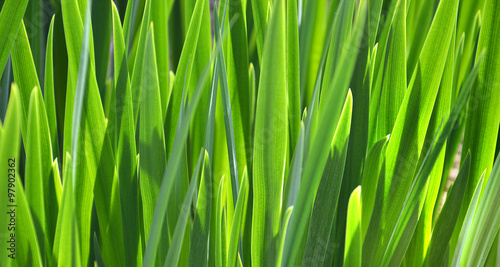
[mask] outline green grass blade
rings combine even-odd
[[[208,0],[203,3],[203,8],[200,27],[198,37],[196,48],[193,57],[191,74],[188,76],[186,88],[189,93],[190,97],[194,91],[197,82],[202,74],[205,63],[209,60],[212,51],[212,38],[211,23],[210,4]],[[190,133],[188,137],[188,145],[187,154],[188,158],[187,162],[188,172],[190,176],[194,171],[200,149],[203,147],[207,120],[206,111],[209,105],[210,91],[209,89],[210,85],[208,82],[204,85],[207,89],[203,89],[201,100],[195,113],[193,121],[190,128]],[[197,1],[190,0],[186,1],[185,12],[187,13],[185,17],[187,26],[192,18],[191,13]],[[183,196],[179,200],[179,205],[183,200]],[[186,180],[189,176],[185,174],[185,178]],[[185,186],[187,189],[187,184]]]
[[[438,9],[420,56],[420,60],[404,99],[394,126],[387,148],[387,158],[385,166],[385,177],[382,202],[374,212],[384,223],[371,219],[367,235],[371,235],[370,239],[365,239],[365,249],[363,255],[363,262],[371,264],[379,264],[383,253],[379,246],[386,247],[389,232],[378,228],[385,224],[386,229],[393,229],[398,216],[413,181],[412,177],[417,166],[417,162],[424,140],[426,131],[431,115],[431,111],[435,101],[444,67],[446,57],[453,32],[458,0],[445,0],[440,2]]]
[[[53,16],[51,20],[49,31],[47,39],[47,45],[45,57],[45,68],[44,89],[45,99],[44,97],[46,112],[47,110],[47,117],[49,126],[51,143],[52,147],[52,155],[54,159],[58,158],[60,163],[62,161],[59,156],[59,143],[57,122],[56,101],[55,97],[54,76],[53,40],[54,32],[54,28],[55,16]]]
[[[288,227],[289,221],[291,217],[293,209],[293,206],[289,206],[286,210],[282,221],[281,232],[282,233],[280,237],[279,242],[277,260],[276,266],[281,266],[283,251],[283,246],[284,248],[286,234]]]
[[[281,199],[282,185],[285,173],[286,150],[288,138],[286,134],[288,129],[286,78],[286,63],[285,16],[284,1],[277,1],[274,6],[267,30],[262,59],[262,67],[258,92],[255,122],[253,173],[253,205],[251,258],[253,266],[262,266],[271,265],[276,262],[276,241],[280,227],[281,209]]]
[[[153,22],[155,29],[155,47],[162,47],[156,51],[157,57],[157,65],[158,79],[160,90],[162,114],[162,118],[165,118],[167,109],[167,105],[169,97],[169,73],[170,69],[169,64],[169,46],[168,23],[169,13],[167,12],[169,3],[174,1],[152,0],[151,3],[151,21]]]
[[[484,15],[476,49],[476,65],[479,58],[479,52],[486,49],[484,62],[479,71],[478,81],[472,90],[465,121],[465,126],[463,144],[463,151],[471,150],[471,172],[472,182],[466,191],[465,202],[463,202],[459,218],[459,222],[463,219],[467,211],[469,201],[480,176],[486,168],[485,179],[487,183],[495,158],[495,145],[498,141],[498,126],[500,123],[500,102],[498,102],[500,95],[498,91],[493,89],[498,87],[500,80],[498,65],[500,61],[500,50],[498,45],[496,44],[500,33],[500,19],[495,15],[500,9],[500,2],[487,0],[484,6]],[[453,251],[454,243],[460,231],[460,223],[455,227],[454,238],[450,247]]]
[[[398,213],[394,228],[389,231],[389,239],[382,260],[384,266],[390,262],[393,264],[400,264],[409,243],[417,222],[417,216],[420,211],[418,199],[424,195],[427,182],[430,174],[438,157],[460,114],[464,107],[470,93],[472,85],[477,77],[480,64],[476,65],[469,76],[460,94],[442,131],[438,131],[434,138],[433,144],[426,153],[412,183],[408,194],[405,198],[401,209]]]
[[[208,258],[208,246],[211,216],[212,210],[212,186],[213,186],[211,177],[210,159],[207,151],[205,151],[203,167],[200,180],[199,189],[199,194],[197,199],[195,217],[193,227],[191,231],[189,262],[189,266],[206,266]]]
[[[189,125],[201,95],[201,90],[207,78],[209,68],[213,62],[213,55],[210,61],[205,68],[200,80],[199,80],[188,107],[183,120],[179,123],[180,125],[176,129],[176,136],[173,149],[164,173],[160,189],[158,200],[156,204],[155,209],[145,253],[144,260],[144,265],[147,266],[151,265],[156,255],[156,251],[160,238],[160,234],[165,217],[165,212],[167,211],[168,201],[173,187],[175,174],[177,173],[181,159],[182,152],[185,147]]]
[[[304,152],[304,139],[305,131],[304,124],[301,122],[299,137],[294,154],[293,156],[288,179],[285,181],[287,182],[285,186],[284,191],[283,203],[286,203],[286,208],[294,206],[300,189],[302,169],[303,164]],[[287,233],[280,233],[283,235]]]
[[[7,63],[13,45],[17,38],[18,32],[21,26],[23,17],[27,7],[29,0],[7,0],[3,3],[0,15],[0,31],[3,35],[0,41],[0,70],[2,74]]]
[[[442,209],[434,227],[433,228],[431,238],[424,261],[426,266],[436,266],[441,264],[447,254],[445,253],[448,247],[448,243],[453,233],[453,226],[457,221],[461,205],[469,178],[470,166],[470,155],[468,155],[461,168],[453,187],[447,196],[446,201]]]
[[[337,211],[337,205],[340,193],[347,154],[352,115],[352,93],[349,91],[340,120],[331,144],[330,154],[326,163],[316,195],[310,221],[309,228],[304,256],[303,265],[323,265],[326,257],[327,249],[324,243],[328,243],[328,240],[332,234],[333,220]],[[300,187],[309,182],[305,175]]]
[[[31,53],[30,46],[26,29],[24,26],[24,22],[22,22],[15,42],[12,48],[12,61],[14,80],[19,86],[20,92],[22,109],[23,111],[21,119],[21,127],[24,139],[26,138],[27,130],[27,121],[30,96],[34,87],[40,88],[40,85],[33,59]]]
[[[40,90],[35,87],[31,94],[30,101],[30,106],[28,116],[28,122],[26,144],[26,200],[30,203],[30,208],[35,224],[37,239],[40,240],[40,252],[43,259],[48,259],[51,252],[50,248],[52,247],[53,239],[54,225],[47,225],[51,219],[49,216],[49,210],[54,207],[49,206],[49,179],[52,168],[52,160],[49,128],[42,96]]]
[[[131,266],[142,262],[142,252],[140,246],[140,230],[138,203],[138,197],[133,197],[139,195],[137,175],[136,148],[135,132],[132,101],[129,74],[126,62],[126,48],[118,11],[113,3],[113,33],[114,55],[116,98],[116,116],[118,136],[118,149],[116,153],[116,167],[120,181],[120,187],[123,231],[124,235],[125,262]]]
[[[227,266],[235,266],[237,259],[238,244],[240,239],[240,235],[244,216],[244,210],[248,203],[249,186],[248,175],[245,167],[243,174],[242,181],[242,185],[240,189],[240,193],[238,197],[234,213],[229,241],[229,243],[226,262]]]
[[[89,54],[90,16],[90,7],[86,14],[86,20],[82,36],[82,44],[75,91],[72,123],[71,130],[71,153],[74,157],[69,161],[73,164],[64,166],[72,170],[67,170],[71,175],[65,182],[72,186],[65,189],[71,195],[75,194],[77,185],[77,165],[84,165],[79,162],[85,160],[80,156],[84,156],[79,149],[79,137],[82,131],[81,126],[82,114],[85,91],[85,86],[88,69]],[[63,207],[63,227],[61,231],[61,238],[67,242],[60,241],[59,248],[59,256],[63,259],[57,263],[67,264],[61,256],[64,252],[65,246],[75,243],[75,240],[86,240],[87,234],[83,234],[83,228],[86,227],[90,228],[90,214],[86,215],[88,219],[79,223],[76,222],[79,212],[76,203],[75,197],[71,196],[66,202]],[[82,259],[76,260],[73,258],[68,260],[73,264],[82,260],[84,262],[80,265],[84,265],[87,261],[86,257],[88,253],[88,248],[85,249],[86,246],[82,246],[82,250],[78,249],[75,254],[75,245],[72,244],[73,252],[70,257],[74,257],[79,255]],[[84,194],[83,198],[89,201],[88,194]],[[71,182],[67,181],[71,178]]]
[[[361,228],[362,222],[362,218],[361,193],[362,189],[359,185],[353,192],[350,197],[347,213],[346,233],[344,261],[345,266],[361,266],[362,254],[362,233]]]
[[[378,113],[379,125],[379,136],[384,136],[390,134],[392,131],[401,105],[406,92],[407,79],[406,66],[406,0],[400,0],[399,7],[397,8],[395,20],[392,26],[389,52],[385,69],[385,74],[382,91],[379,115]]]
[[[229,88],[225,62],[224,55],[222,48],[223,47],[219,47],[217,51],[217,70],[219,75],[219,79],[221,88],[221,92],[222,102],[224,114],[224,118],[226,134],[226,139],[228,151],[229,164],[231,175],[231,179],[233,202],[235,206],[237,201],[238,195],[238,174],[236,153],[235,142],[235,136],[234,131],[231,105]],[[215,40],[222,40],[220,35],[219,28],[218,20],[216,19],[214,22],[216,30],[215,36]],[[218,16],[217,10],[214,8],[214,17],[217,18]]]
[[[109,66],[110,58],[110,46],[112,38],[112,1],[95,1],[91,9],[93,36],[96,45],[95,48],[95,69],[97,82],[100,89],[100,94],[104,97]],[[116,148],[116,145],[112,146]]]
[[[339,60],[338,71],[335,72],[331,88],[323,97],[325,101],[324,110],[320,113],[318,128],[316,135],[309,151],[315,151],[315,153],[309,153],[306,160],[304,170],[302,177],[306,177],[311,180],[310,183],[302,183],[301,190],[290,223],[284,249],[282,266],[289,266],[293,264],[294,256],[298,251],[300,243],[298,240],[303,234],[307,224],[307,217],[302,214],[308,214],[312,207],[313,197],[318,188],[323,167],[328,159],[329,147],[324,147],[324,140],[333,140],[334,133],[341,114],[341,95],[347,92],[349,83],[355,63],[362,32],[364,27],[366,15],[366,1],[360,3],[360,11],[355,19],[353,27],[354,30],[348,42],[351,49],[346,49]]]
[[[249,81],[250,85],[249,85],[251,93],[250,97],[251,99],[251,119],[252,131],[253,133],[255,118],[255,108],[257,93],[256,73],[255,70],[253,63],[250,63],[249,72]]]
[[[61,203],[61,208],[58,217],[56,236],[53,253],[58,266],[82,266],[81,261],[81,252],[79,240],[78,227],[76,220],[75,198],[73,192],[73,188],[72,169],[71,165],[73,164],[70,155],[66,152],[66,157],[64,161],[67,166],[64,166],[65,173],[63,174],[65,183],[64,182],[63,193]]]
[[[2,173],[6,174],[6,178],[0,180],[0,186],[8,192],[8,185],[9,179],[13,176],[17,180],[22,179],[19,175],[20,160],[19,155],[21,140],[20,128],[21,106],[17,85],[13,84],[10,95],[9,104],[8,103],[6,114],[1,131],[0,140],[0,160],[5,163],[0,165],[0,169]],[[2,249],[0,252],[0,262],[2,266],[9,266],[15,260],[9,259],[8,255],[12,253],[6,249]],[[10,222],[10,217],[5,211],[0,218],[2,223],[9,231],[14,229],[8,229],[7,226]],[[0,235],[0,241],[6,245],[11,236],[9,232],[3,230],[5,234]],[[9,198],[3,196],[0,200],[0,204],[4,207],[10,206]],[[14,159],[15,162],[14,175],[7,174],[13,172],[8,170],[12,168],[6,163],[11,162],[9,159]],[[14,191],[17,184],[14,183]],[[37,260],[41,261],[39,255]],[[33,235],[37,236],[33,231]]]
[[[387,143],[389,139],[389,135],[377,141],[373,146],[372,146],[367,154],[364,167],[361,184],[362,218],[361,220],[362,224],[362,236],[364,240],[369,224],[373,209],[374,209],[378,180],[385,157],[385,152]]]
[[[78,4],[75,0],[64,0],[62,4],[62,8],[68,54],[68,65],[69,69],[64,139],[65,151],[74,150],[73,172],[75,201],[80,205],[75,205],[76,221],[78,225],[78,240],[91,240],[91,224],[93,196],[99,220],[99,227],[101,231],[101,246],[104,262],[120,261],[123,257],[123,247],[114,245],[112,240],[121,240],[122,236],[120,207],[118,198],[117,179],[114,167],[114,157],[110,140],[106,135],[106,123],[96,80],[93,44],[90,25],[90,9],[86,11],[85,28],[79,13]],[[86,241],[81,245],[81,257],[82,265],[86,265],[90,255],[90,242]],[[113,227],[109,228],[110,223],[114,223]]]
[[[225,240],[222,235],[224,234],[222,227],[223,222],[225,224],[223,213],[224,207],[224,202],[225,196],[224,192],[225,182],[224,184],[225,177],[223,176],[220,181],[218,189],[217,197],[216,216],[215,220],[216,222],[216,231],[212,234],[214,234],[215,244],[216,245],[214,249],[215,251],[215,258],[216,266],[223,266],[223,260],[227,259],[223,255],[226,248],[225,244]]]
[[[481,177],[477,185],[472,198],[469,204],[468,211],[465,217],[463,222],[458,240],[453,257],[452,266],[458,266],[459,262],[461,259],[465,246],[465,242],[468,237],[474,217],[478,204],[482,190],[485,184],[483,184],[485,173],[485,171],[481,176]]]
[[[431,230],[434,223],[433,214],[435,206],[441,182],[446,183],[447,177],[442,177],[447,143],[444,144],[445,149],[442,150],[435,163],[430,175],[427,187],[427,194],[420,200],[419,214],[419,221],[408,250],[405,261],[409,264],[418,266],[422,266],[425,258],[425,254],[430,241]],[[429,124],[426,130],[426,135],[425,140],[431,140],[433,136],[437,133],[439,127],[442,119],[450,113],[452,96],[455,46],[455,33],[453,33],[452,40],[449,48],[444,71],[439,90],[436,99]],[[423,144],[422,151],[426,151],[431,144],[427,141]],[[422,161],[423,157],[420,156],[419,163]],[[448,140],[452,138],[453,130]]]
[[[177,266],[181,252],[183,237],[190,212],[194,194],[195,191],[200,170],[204,157],[204,151],[201,151],[198,160],[195,170],[191,179],[190,185],[183,204],[181,209],[181,213],[178,218],[174,233],[175,233],[172,238],[171,245],[168,251],[164,266]]]
[[[31,215],[29,206],[24,191],[20,177],[16,177],[16,199],[17,203],[16,212],[16,229],[23,229],[22,231],[16,230],[16,261],[14,265],[21,266],[42,266],[44,262],[40,248],[35,228],[35,221]]]
[[[290,138],[289,150],[292,154],[295,150],[295,147],[298,141],[301,127],[301,110],[300,87],[300,73],[298,68],[300,60],[299,57],[299,37],[298,28],[297,5],[297,1],[289,1],[286,5],[286,38],[287,42],[286,44],[287,60],[286,58],[287,66],[287,79],[288,101],[289,102],[288,111]]]
[[[255,25],[255,30],[257,34],[257,49],[259,56],[259,60],[260,62],[263,54],[264,42],[266,37],[266,33],[268,18],[268,14],[270,13],[269,6],[269,0],[251,0],[252,9],[253,17]]]
[[[466,120],[463,145],[464,152],[470,149],[472,158],[471,175],[473,182],[466,192],[466,200],[470,199],[473,190],[482,172],[486,169],[485,182],[487,182],[491,172],[495,157],[495,145],[497,141],[498,133],[498,126],[500,123],[500,101],[500,94],[499,90],[494,90],[500,83],[500,47],[497,43],[500,32],[500,18],[496,15],[500,10],[500,3],[496,1],[487,0],[484,7],[485,12],[477,46],[477,51],[479,52],[486,48],[484,64],[480,67],[477,86],[476,84],[471,93]],[[476,65],[478,60],[479,54],[476,52]],[[464,207],[462,207],[461,218],[463,218]]]
[[[252,146],[251,115],[253,111],[251,104],[249,77],[249,63],[248,59],[247,30],[246,22],[243,10],[243,0],[231,1],[227,1],[230,6],[227,10],[228,26],[225,28],[229,30],[227,41],[226,52],[224,54],[226,61],[228,85],[228,94],[231,101],[231,115],[233,127],[235,153],[237,165],[240,167],[237,173],[241,182],[244,166],[251,166],[251,156]],[[251,168],[247,170],[251,176]]]
[[[176,77],[171,92],[164,123],[165,141],[165,146],[168,160],[172,158],[176,140],[177,128],[179,124],[179,119],[182,112],[181,108],[184,89],[188,92],[191,99],[193,99],[198,86],[191,85],[195,88],[189,88],[195,62],[198,66],[198,62],[194,59],[200,35],[201,35],[203,14],[208,10],[205,4],[206,0],[197,1],[191,18],[177,68]],[[179,211],[178,209],[184,200],[188,185],[189,176],[188,151],[184,145],[183,151],[183,155],[179,155],[182,159],[179,163],[179,170],[175,172],[174,187],[173,195],[168,208],[168,224],[170,230],[174,229]],[[208,95],[203,94],[200,97],[200,103],[208,100],[203,98]],[[198,84],[202,80],[203,72],[198,77]],[[206,82],[199,86],[206,87]],[[202,88],[201,92],[205,92],[206,88]],[[197,154],[200,147],[193,153]],[[197,111],[193,110],[195,118]],[[204,62],[199,64],[206,64]]]
[[[500,213],[497,211],[500,204],[500,160],[497,158],[489,179],[484,181],[484,189],[482,195],[476,208],[468,209],[466,217],[468,217],[470,212],[474,214],[469,231],[463,245],[463,252],[460,261],[460,265],[469,266],[483,266],[487,259],[489,253],[494,241],[498,238],[498,234],[500,227]]]
[[[166,154],[164,144],[164,137],[162,120],[161,115],[161,104],[157,71],[155,47],[154,43],[153,26],[151,25],[147,36],[144,67],[142,75],[143,79],[142,88],[140,120],[140,152],[141,156],[140,167],[140,182],[143,210],[144,230],[146,234],[145,238],[148,239],[151,227],[155,207],[158,200],[159,189],[162,182],[162,173],[166,165]],[[166,257],[168,250],[168,243],[162,242],[159,248],[159,252],[157,258],[159,262]],[[167,230],[164,223],[164,228],[161,238],[164,240],[168,240]]]
[[[301,20],[299,32],[300,79],[300,84],[302,107],[311,101],[316,82],[318,69],[321,67],[320,60],[316,54],[320,51],[324,51],[324,43],[326,32],[324,29],[326,23],[327,9],[327,0],[320,0],[318,1],[307,1],[305,4],[305,11]]]
[[[131,83],[134,117],[135,123],[137,123],[138,114],[141,103],[141,87],[143,83],[143,75],[145,66],[144,66],[146,50],[146,42],[150,26],[151,2],[153,0],[146,0],[145,6],[139,33],[138,37],[135,57],[131,58],[128,63],[135,62],[131,67],[129,64],[129,69],[132,70]]]
[[[177,121],[179,116],[181,103],[182,94],[185,81],[190,81],[193,67],[193,61],[189,65],[188,63],[192,57],[196,50],[199,35],[200,35],[201,24],[204,10],[204,4],[206,0],[197,1],[185,40],[185,45],[183,46],[181,55],[177,67],[177,71],[168,105],[166,118],[164,123],[166,140],[166,145],[167,157],[171,157],[173,151],[175,135],[177,127]],[[193,99],[194,91],[190,90],[190,97]]]

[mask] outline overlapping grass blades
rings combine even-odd
[[[498,0],[320,0],[227,0],[214,3],[210,0],[105,0],[92,3],[88,0],[28,1],[0,0],[0,65],[2,72],[0,91],[0,175],[16,173],[16,181],[1,179],[0,188],[15,188],[16,215],[16,260],[11,260],[7,249],[0,251],[0,266],[338,266],[495,266],[499,259],[500,189],[498,74],[500,25]],[[12,222],[9,214],[2,210],[0,220],[7,225]],[[4,225],[0,239],[5,245],[10,236]],[[8,197],[0,197],[1,206],[11,208]]]

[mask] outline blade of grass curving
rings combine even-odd
[[[0,32],[4,35],[0,39],[0,71],[2,74],[7,63],[13,45],[17,38],[18,32],[21,26],[23,17],[27,7],[29,0],[7,0],[3,3],[0,15]]]
[[[14,182],[9,188],[9,182],[13,182],[20,179],[19,172],[20,162],[19,153],[21,145],[20,122],[21,114],[22,110],[17,85],[13,84],[10,95],[5,118],[3,122],[3,126],[1,130],[0,141],[0,160],[4,163],[0,165],[0,171],[5,175],[5,179],[0,179],[0,186],[8,193],[12,193],[11,189],[17,191],[16,185]],[[12,253],[5,248],[5,249],[0,250],[0,262],[2,266],[10,266],[14,261],[7,256]],[[10,222],[10,215],[5,212],[0,217],[1,222],[5,227],[6,230],[14,230],[6,228]],[[3,230],[5,234],[0,235],[0,240],[4,245],[7,244],[12,235],[7,231]],[[0,198],[0,204],[4,207],[11,205],[7,194],[7,196]],[[14,169],[7,163],[14,164]],[[37,257],[38,261],[41,261],[40,256]],[[33,232],[35,239],[37,235]]]
[[[191,205],[196,187],[198,178],[205,154],[203,149],[200,153],[195,170],[191,179],[190,185],[182,206],[180,215],[177,222],[174,233],[175,233],[172,238],[171,245],[168,251],[164,266],[177,266],[178,262],[181,251],[183,236],[188,219],[188,215],[190,214]]]
[[[189,88],[195,60],[195,56],[202,27],[202,21],[203,15],[207,8],[205,4],[206,0],[197,1],[193,13],[186,35],[177,67],[176,75],[169,99],[164,126],[166,150],[169,161],[173,154],[173,150],[175,146],[177,129],[181,112],[182,93],[185,87],[186,93],[187,91],[192,99],[196,89]],[[169,205],[168,222],[170,230],[174,229],[177,220],[178,212],[178,208],[182,203],[187,190],[189,177],[188,151],[185,145],[183,149],[182,161],[179,162],[179,171],[175,172],[174,189],[172,199]],[[206,88],[203,88],[199,91],[204,92]],[[172,59],[172,64],[175,64],[175,59]],[[203,79],[199,75],[198,81]],[[205,83],[199,86],[206,87]],[[176,44],[171,44],[173,49]],[[202,102],[203,96],[200,96]],[[194,110],[195,114],[198,111]],[[193,152],[198,154],[198,151]]]
[[[350,197],[347,212],[346,235],[345,245],[344,264],[347,266],[361,266],[362,256],[362,233],[361,228],[362,222],[362,218],[361,193],[362,189],[359,185],[352,193]]]
[[[116,98],[116,114],[118,141],[118,148],[116,154],[116,167],[120,181],[120,187],[123,231],[124,235],[125,263],[132,265],[142,262],[142,254],[140,246],[140,230],[138,203],[138,197],[133,196],[139,196],[137,175],[136,146],[133,112],[129,74],[126,62],[126,48],[118,11],[113,3],[113,35],[114,55]]]
[[[147,267],[151,265],[156,255],[156,251],[160,238],[160,234],[164,220],[164,216],[167,209],[168,202],[174,182],[173,178],[177,172],[181,158],[181,152],[184,149],[190,122],[193,116],[194,111],[200,98],[202,86],[205,82],[207,78],[209,69],[213,62],[214,56],[212,55],[210,60],[207,64],[203,73],[197,85],[185,114],[184,119],[176,129],[176,142],[174,142],[172,152],[165,170],[161,185],[158,199],[152,221],[151,228],[146,248],[143,265]],[[217,45],[221,45],[219,41]]]
[[[444,0],[439,3],[438,9],[420,56],[419,61],[397,117],[387,148],[386,154],[391,156],[386,158],[384,183],[382,203],[376,204],[376,208],[373,213],[384,222],[371,219],[367,235],[372,236],[365,240],[365,247],[363,257],[364,264],[379,264],[383,253],[380,247],[386,247],[390,233],[395,225],[405,199],[411,187],[418,160],[424,141],[426,132],[439,87],[439,85],[444,68],[445,61],[453,32],[458,5],[458,0]],[[383,232],[382,225],[389,230]]]
[[[461,112],[463,110],[473,84],[478,74],[480,64],[482,60],[481,58],[478,63],[470,73],[458,98],[442,131],[438,130],[435,136],[431,146],[424,156],[424,158],[412,183],[408,194],[405,198],[402,208],[398,214],[397,220],[394,227],[390,232],[389,239],[382,260],[383,265],[391,263],[396,264],[400,263],[408,246],[417,222],[416,218],[411,218],[420,212],[418,199],[425,194],[425,189],[428,178],[439,155]]]
[[[12,61],[14,80],[18,85],[20,90],[21,102],[22,108],[21,127],[24,139],[26,138],[27,130],[27,121],[30,96],[34,87],[40,88],[40,84],[38,78],[34,62],[31,53],[29,41],[24,22],[22,22],[15,42],[12,48]]]
[[[191,232],[189,262],[189,266],[206,266],[208,259],[208,245],[210,230],[210,226],[212,207],[212,176],[209,155],[205,149],[204,157],[203,170],[202,168],[199,189],[199,194],[197,198],[196,208],[194,222]]]
[[[442,178],[447,142],[446,142],[443,149],[435,162],[428,181],[426,197],[420,200],[419,214],[419,221],[406,255],[405,260],[409,265],[422,266],[427,248],[429,244],[432,228],[434,222],[433,218],[434,206],[436,202],[441,180],[445,183],[448,177]],[[450,111],[451,107],[453,80],[454,65],[455,43],[455,33],[453,33],[452,39],[446,60],[445,67],[431,117],[426,132],[425,140],[430,140],[437,133],[440,122]],[[422,151],[426,151],[431,144],[427,141],[423,144]],[[447,140],[448,141],[452,137],[453,129]],[[420,156],[419,163],[424,159]]]
[[[286,154],[288,135],[286,72],[286,61],[285,16],[284,1],[275,1],[267,31],[262,58],[260,82],[258,91],[255,124],[253,163],[253,200],[251,257],[253,266],[266,266],[276,263],[276,243],[280,227],[281,215],[281,198],[286,162]]]
[[[498,44],[500,33],[500,18],[496,15],[500,10],[500,3],[497,1],[486,0],[484,8],[485,11],[477,47],[478,52],[486,48],[484,63],[479,69],[478,83],[472,90],[466,117],[466,123],[464,135],[463,147],[464,151],[471,150],[471,176],[474,182],[467,188],[465,205],[471,197],[473,189],[479,178],[482,172],[486,169],[485,182],[487,182],[494,163],[495,155],[495,145],[497,142],[498,132],[500,121],[500,91],[492,89],[500,86],[500,47]],[[461,218],[463,218],[464,212],[467,206],[462,205]],[[480,55],[476,52],[476,65]]]
[[[80,204],[75,206],[78,239],[86,240],[81,247],[81,263],[86,266],[90,252],[92,207],[94,201],[96,208],[100,230],[101,250],[104,261],[109,265],[113,262],[120,264],[124,257],[123,253],[121,214],[119,200],[118,182],[114,166],[114,157],[110,140],[106,133],[106,123],[96,80],[93,44],[90,25],[90,4],[85,11],[85,27],[79,11],[78,3],[74,0],[66,0],[61,2],[68,54],[68,65],[69,69],[65,125],[65,151],[71,150],[77,152],[74,157],[73,166],[74,189],[75,201]],[[81,128],[78,135],[70,133],[77,128]],[[109,227],[112,222],[114,227]]]
[[[463,245],[463,252],[460,261],[460,265],[462,264],[466,266],[484,266],[493,243],[498,237],[500,226],[500,214],[497,209],[500,205],[500,158],[497,158],[490,175],[489,179],[484,181],[484,189],[476,209],[468,209],[467,213],[473,213],[474,215],[469,231]]]
[[[363,34],[358,50],[359,50],[350,84],[351,92],[353,95],[353,105],[352,118],[347,155],[344,171],[341,188],[339,199],[336,223],[335,232],[333,242],[341,245],[335,247],[333,253],[335,256],[333,262],[334,266],[342,264],[345,253],[346,227],[348,207],[350,195],[357,186],[361,184],[361,177],[368,147],[369,116],[370,96],[370,69],[369,62],[371,49],[368,48],[369,36]],[[369,31],[369,16],[365,21],[365,31]],[[345,30],[350,30],[352,24],[348,19],[347,26]]]
[[[54,76],[54,70],[53,47],[54,25],[55,19],[54,15],[51,20],[47,40],[47,45],[45,57],[45,67],[44,90],[44,97],[45,105],[49,127],[50,133],[50,137],[52,149],[52,155],[54,159],[59,158],[59,148],[58,129],[57,124],[56,101],[55,97]]]
[[[300,244],[299,240],[304,232],[307,225],[308,217],[303,215],[308,214],[312,208],[313,198],[320,182],[322,172],[327,160],[330,147],[324,147],[324,140],[333,140],[334,133],[341,114],[340,96],[347,92],[349,83],[355,63],[362,32],[365,24],[366,14],[366,0],[360,3],[360,11],[355,19],[353,27],[354,30],[349,41],[349,48],[342,53],[337,70],[334,75],[331,85],[332,90],[330,90],[323,96],[326,102],[324,111],[322,111],[319,117],[318,129],[311,145],[310,151],[315,151],[315,153],[308,153],[302,177],[307,177],[310,182],[306,183],[302,182],[301,188],[294,211],[289,226],[284,248],[282,266],[291,266],[294,262],[294,256],[298,251]]]
[[[340,193],[345,165],[346,161],[351,124],[352,112],[352,95],[349,90],[344,106],[336,131],[330,146],[330,151],[315,198],[309,225],[305,250],[302,264],[306,266],[311,265],[323,266],[327,253],[325,243],[327,244],[330,237],[332,235],[334,220],[337,210],[337,205]],[[301,188],[305,183],[309,183],[306,175],[302,181]]]
[[[469,204],[468,211],[464,219],[456,247],[453,257],[452,266],[458,266],[459,262],[461,259],[465,245],[465,242],[469,234],[474,216],[477,209],[478,204],[483,187],[487,185],[483,184],[485,172],[483,172],[474,192],[473,196]]]
[[[247,171],[246,167],[243,172],[241,191],[237,200],[233,218],[230,236],[229,237],[229,243],[227,255],[226,266],[235,266],[236,264],[238,253],[238,247],[244,214],[244,209],[248,204],[249,184]]]
[[[361,211],[362,217],[361,221],[362,223],[362,238],[364,238],[368,229],[369,224],[373,209],[374,209],[378,180],[385,157],[386,146],[390,137],[389,135],[379,140],[372,146],[367,154],[362,176],[361,185],[362,191],[361,189],[362,212]]]
[[[448,247],[448,243],[453,233],[453,228],[449,226],[455,225],[458,217],[465,190],[469,180],[470,165],[470,154],[469,152],[462,166],[452,189],[447,196],[446,201],[432,230],[432,233],[429,245],[427,249],[424,262],[426,266],[436,266],[441,264],[447,254],[445,253]]]
[[[498,64],[500,61],[500,50],[497,44],[500,34],[500,19],[495,15],[500,9],[500,4],[496,1],[486,0],[484,7],[484,15],[482,19],[481,28],[476,50],[476,65],[479,57],[478,52],[486,48],[485,62],[479,71],[478,81],[471,93],[465,120],[465,124],[463,146],[464,151],[471,151],[471,175],[473,183],[467,188],[459,217],[459,222],[456,226],[452,242],[450,246],[452,252],[460,231],[460,225],[467,211],[469,201],[472,196],[473,191],[480,176],[486,168],[485,179],[487,183],[495,158],[495,145],[498,141],[498,132],[500,121],[500,102],[498,101],[500,94],[492,88],[497,88],[500,83],[500,78]]]

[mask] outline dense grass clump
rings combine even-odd
[[[71,0],[0,0],[0,189],[0,245],[0,266],[428,266],[498,266],[500,259],[500,149],[500,0]]]

